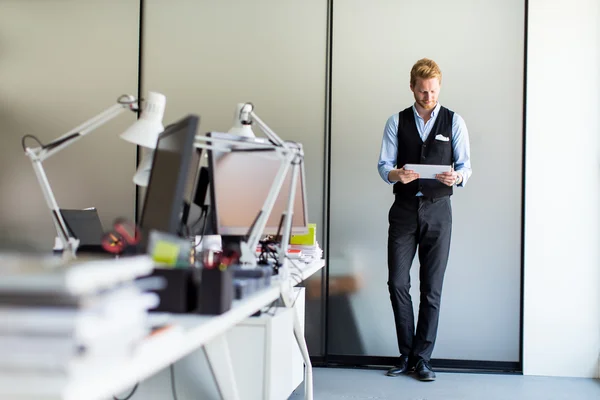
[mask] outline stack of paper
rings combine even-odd
[[[134,282],[135,278],[150,274],[153,265],[149,257],[137,257],[77,262],[66,266],[53,258],[47,259],[0,255],[0,355],[0,372],[47,373],[75,375],[87,375],[116,365],[128,357],[149,333],[148,310],[158,305],[158,298],[155,294],[143,292]]]
[[[296,250],[301,251],[301,255],[300,260],[308,263],[321,259],[323,255],[323,251],[320,246],[317,240],[314,245],[290,245],[289,248]]]

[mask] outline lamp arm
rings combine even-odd
[[[63,248],[63,257],[67,260],[74,258],[79,242],[78,240],[70,237],[68,229],[60,211],[59,207],[53,193],[40,159],[34,159],[32,163],[38,182],[41,188],[48,207],[50,209],[52,216],[52,220],[60,241],[61,241]]]
[[[275,145],[279,146],[286,147],[286,143],[265,123],[258,117],[254,111],[250,111],[250,115],[255,122],[256,122],[259,127],[265,134]]]
[[[280,192],[290,167],[293,154],[288,154],[281,160],[281,164],[272,184],[268,195],[261,209],[259,217],[250,233],[247,242],[254,255],[256,247],[258,244],[265,228],[266,224],[274,206],[276,200]]]
[[[46,145],[40,147],[32,148],[27,147],[24,149],[31,162],[39,184],[41,188],[48,207],[52,214],[52,220],[59,238],[63,247],[63,258],[68,259],[75,258],[75,254],[79,243],[79,241],[69,235],[68,228],[63,218],[42,164],[45,160],[69,146],[73,143],[97,128],[116,117],[126,109],[137,111],[137,102],[133,96],[125,95],[119,98],[116,104]]]
[[[131,96],[127,96],[128,99],[133,99],[129,102],[121,102],[115,104],[96,116],[73,129],[51,142],[41,147],[32,149],[37,158],[42,162],[69,146],[84,136],[116,117],[128,108],[133,111],[137,111],[137,103]]]
[[[198,148],[217,150],[224,152],[228,152],[232,151],[232,145],[235,145],[235,149],[268,149],[273,150],[277,148],[271,142],[249,142],[231,139],[217,138],[199,135],[196,135],[194,146]],[[223,145],[220,148],[219,145]]]
[[[217,151],[221,153],[244,152],[251,152],[259,153],[272,152],[276,153],[278,158],[282,158],[285,157],[285,154],[290,153],[286,150],[278,147],[270,148],[261,147],[261,148],[236,149],[232,149],[227,147],[215,145],[210,145],[203,143],[198,142],[193,144],[195,148],[208,150]]]
[[[296,192],[296,188],[299,172],[299,166],[300,160],[292,160],[292,174],[291,185],[289,189],[289,195],[287,207],[284,215],[283,232],[278,256],[279,264],[280,266],[284,264],[290,239],[293,216],[293,212]]]

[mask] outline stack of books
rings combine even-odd
[[[93,374],[119,364],[128,358],[149,333],[148,310],[158,305],[158,296],[143,290],[136,279],[151,274],[153,267],[152,259],[145,256],[97,260],[78,260],[66,265],[56,258],[38,258],[8,255],[0,255],[0,355],[0,373],[51,374],[67,375],[71,377]]]
[[[300,254],[299,259],[307,263],[309,263],[321,259],[323,255],[323,251],[320,246],[316,238],[316,224],[308,224],[309,229],[307,234],[295,235],[291,235],[289,247],[290,251],[295,251]]]

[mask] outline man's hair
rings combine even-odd
[[[442,74],[440,69],[436,62],[430,59],[424,58],[417,61],[413,66],[410,73],[410,82],[411,86],[414,86],[418,78],[425,79],[438,78],[441,85],[442,78]]]

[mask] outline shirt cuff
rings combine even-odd
[[[386,180],[388,183],[388,184],[392,185],[396,183],[395,181],[390,181],[389,178],[389,173],[395,169],[391,169],[388,171],[387,172],[385,176]]]
[[[459,187],[464,187],[464,173],[461,171],[456,171],[459,176],[460,174],[460,183],[457,183],[456,186]]]

